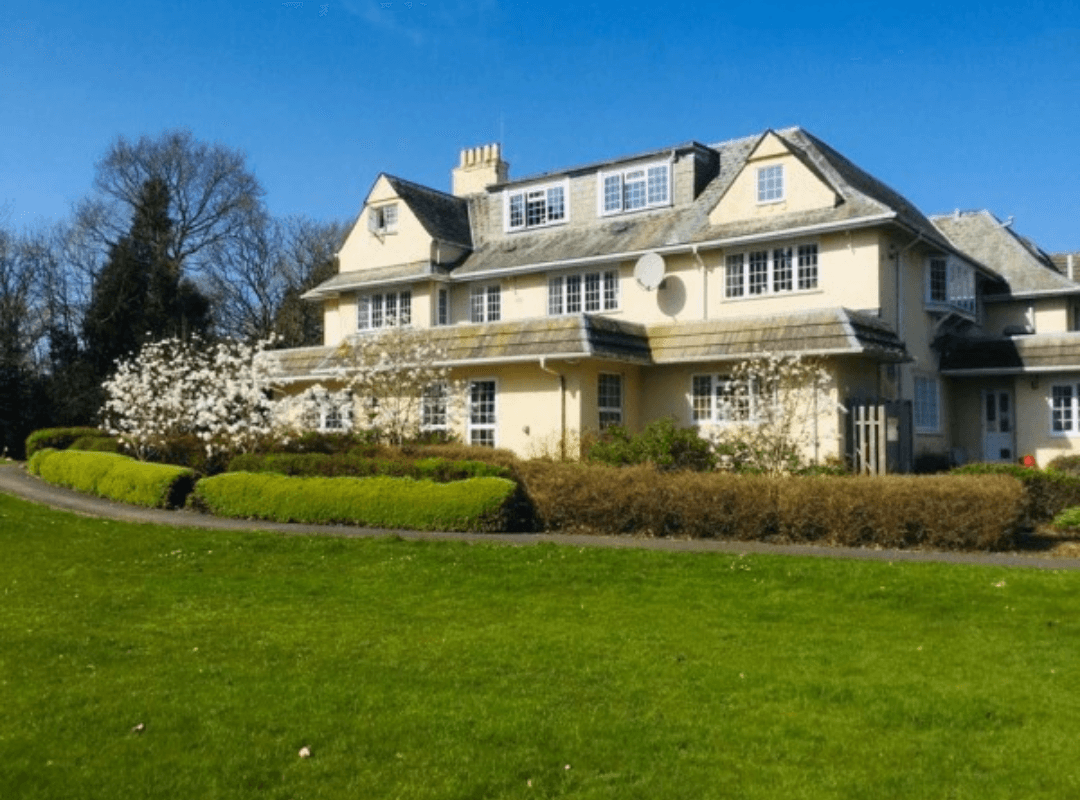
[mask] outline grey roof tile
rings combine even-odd
[[[433,238],[465,248],[470,248],[472,244],[467,200],[384,173],[391,186],[405,204],[411,209],[425,229]]]
[[[968,339],[958,338],[948,342],[942,348],[940,366],[941,370],[953,374],[999,372],[1006,374],[1033,370],[1080,369],[1080,332],[1068,332],[987,339]]]

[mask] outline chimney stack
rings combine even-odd
[[[500,144],[495,143],[478,147],[461,150],[459,165],[452,170],[452,192],[455,196],[463,197],[484,192],[487,186],[508,181],[509,164],[501,159]]]

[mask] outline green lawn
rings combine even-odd
[[[0,799],[200,798],[648,798],[1062,798],[1080,795],[1080,574],[980,567],[576,548],[297,537],[132,525],[71,516],[0,495]]]

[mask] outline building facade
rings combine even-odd
[[[747,422],[723,400],[732,363],[767,353],[814,356],[830,376],[806,455],[819,460],[853,455],[853,409],[886,402],[906,424],[886,426],[889,441],[901,436],[907,453],[965,460],[1012,460],[1029,451],[1041,460],[1071,449],[1080,423],[1080,369],[1077,300],[1072,261],[1051,258],[984,211],[929,218],[895,192],[806,131],[794,127],[709,145],[696,142],[513,180],[497,145],[465,150],[452,174],[449,194],[385,174],[378,176],[338,257],[339,273],[304,296],[324,307],[324,347],[280,352],[284,383],[290,392],[334,379],[341,345],[393,325],[406,325],[438,345],[464,392],[464,414],[453,432],[469,443],[506,447],[528,457],[616,423],[635,431],[660,416],[703,427]]]

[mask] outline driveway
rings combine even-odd
[[[431,532],[238,520],[215,517],[186,510],[160,510],[128,505],[86,495],[47,483],[27,473],[22,463],[0,464],[0,492],[54,508],[86,516],[126,521],[208,529],[273,531],[289,535],[326,535],[346,537],[396,536],[412,540],[447,540],[477,542],[500,542],[512,545],[530,545],[543,542],[584,547],[631,548],[672,551],[742,554],[770,554],[884,561],[931,562],[1080,571],[1080,558],[1018,553],[959,553],[913,550],[893,550],[802,545],[781,545],[753,542],[565,534],[522,534]]]

